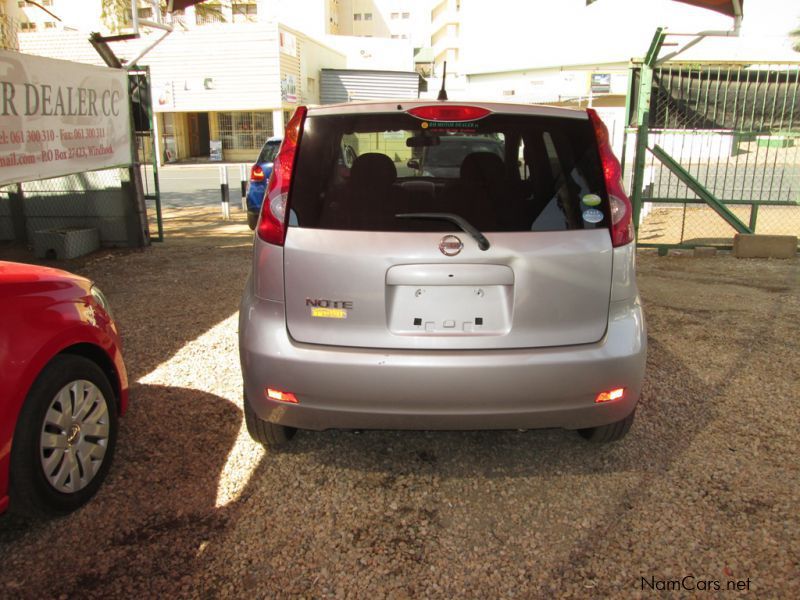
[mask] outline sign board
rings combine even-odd
[[[296,36],[286,31],[279,31],[279,46],[281,52],[290,56],[295,57],[297,56],[297,45]]]
[[[297,103],[298,101],[297,88],[294,75],[288,74],[284,74],[281,79],[281,98],[283,102],[292,103]]]
[[[223,155],[222,140],[210,140],[210,161],[223,161]]]
[[[611,74],[607,73],[591,73],[591,93],[609,93],[611,90]]]
[[[0,50],[0,185],[29,181],[131,164],[131,130],[127,73],[121,70],[64,61]]]

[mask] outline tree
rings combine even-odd
[[[137,0],[102,0],[101,19],[111,32],[117,32],[131,25],[132,20],[131,11],[132,3]],[[210,2],[202,2],[195,5],[195,13],[203,20],[224,22],[225,20],[222,10],[224,3],[220,0],[214,0]],[[162,14],[166,14],[167,0],[160,0],[160,6]],[[138,5],[142,7],[152,5],[148,0],[138,0]]]
[[[800,52],[800,26],[799,26],[789,34],[792,41],[792,46],[795,51]]]

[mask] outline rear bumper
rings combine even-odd
[[[262,419],[283,425],[314,430],[333,428],[388,429],[507,429],[555,427],[574,429],[597,426],[621,420],[634,409],[640,394],[644,372],[646,348],[645,324],[639,300],[612,303],[607,335],[599,343],[575,346],[533,349],[462,351],[426,351],[349,348],[297,343],[290,338],[286,328],[283,303],[258,299],[247,289],[240,310],[240,351],[246,399]],[[264,392],[266,386],[295,394],[300,403],[289,404],[266,399]],[[597,405],[594,400],[599,392],[625,386],[626,396],[620,400]]]
[[[248,225],[251,230],[254,230],[257,225],[258,220],[259,216],[259,212],[248,209],[247,213],[247,217]]]

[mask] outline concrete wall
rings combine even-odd
[[[143,62],[150,66],[152,79],[154,110],[158,112],[185,112],[217,110],[263,110],[281,107],[280,84],[280,59],[278,49],[278,26],[273,23],[253,23],[197,28],[191,31],[175,31],[150,53]]]
[[[474,74],[468,76],[470,94],[477,99],[488,101],[500,101],[526,103],[552,102],[575,98],[588,98],[591,90],[591,77],[593,73],[611,74],[611,89],[609,93],[625,96],[627,92],[628,71],[627,63],[594,64],[590,66],[535,68],[513,71]]]
[[[301,95],[303,103],[315,105],[320,103],[321,68],[346,68],[348,61],[344,52],[335,50],[329,46],[319,43],[305,37],[302,42],[301,58],[300,63]],[[314,79],[313,86],[309,86],[309,79]]]
[[[409,71],[414,70],[413,48],[408,40],[398,40],[382,38],[370,38],[339,35],[340,36],[327,36],[323,39],[324,43],[346,57],[346,63],[343,68],[354,69],[363,69]]]

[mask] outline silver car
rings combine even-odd
[[[631,205],[622,186],[620,166],[611,149],[606,128],[593,110],[579,111],[548,107],[415,101],[406,103],[362,103],[297,109],[287,127],[256,229],[252,269],[241,302],[239,330],[247,425],[252,438],[274,448],[288,441],[297,429],[518,429],[556,427],[577,430],[592,442],[622,439],[632,424],[643,381],[647,334],[635,278],[635,254]],[[492,138],[503,153],[475,151],[466,143],[458,172],[451,177],[429,177],[404,166],[423,149],[456,136]],[[352,162],[340,159],[345,152],[356,155]]]

